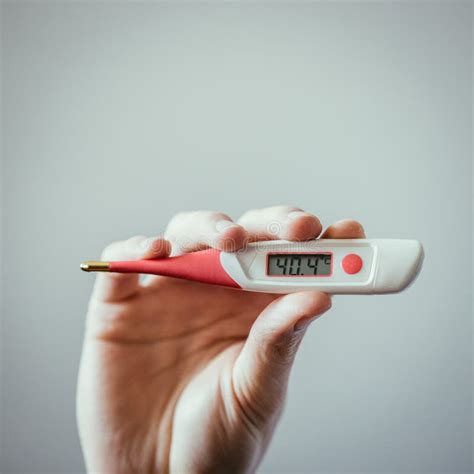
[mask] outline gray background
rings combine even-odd
[[[370,237],[418,238],[426,247],[425,267],[415,286],[396,296],[335,298],[332,312],[312,327],[301,348],[292,378],[288,407],[260,471],[270,472],[470,472],[472,465],[471,197],[472,7],[469,3],[183,3],[3,3],[2,34],[3,85],[3,203],[2,440],[1,471],[7,473],[83,472],[73,409],[86,306],[93,279],[77,270],[80,260],[96,257],[107,242],[139,233],[160,233],[174,212],[190,209],[221,209],[236,217],[248,208],[285,202],[318,213],[325,225],[347,216],[362,220]]]

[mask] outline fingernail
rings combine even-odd
[[[292,220],[294,220],[300,217],[306,216],[310,216],[312,215],[308,213],[303,211],[293,211],[288,214],[288,218]]]
[[[216,223],[215,226],[218,232],[224,232],[229,229],[235,227],[239,227],[238,225],[230,221],[225,220],[221,220]]]
[[[332,307],[332,300],[328,298],[328,302],[327,307],[326,307],[320,312],[316,315],[310,316],[306,316],[302,318],[296,323],[294,327],[294,331],[297,332],[305,330],[310,324],[321,316]]]
[[[306,330],[309,325],[316,319],[320,316],[318,315],[310,317],[304,318],[297,322],[294,327],[294,331],[296,332]]]

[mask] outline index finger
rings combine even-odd
[[[321,233],[322,227],[318,218],[314,215],[304,211],[300,208],[292,206],[275,206],[267,208],[252,210],[245,213],[238,221],[248,232],[250,241],[274,240],[278,239],[296,241],[301,241],[315,239]]]
[[[172,242],[173,248],[173,255],[197,251],[208,248],[215,248],[229,252],[238,250],[245,245],[247,238],[245,230],[239,225],[233,222],[229,216],[221,212],[211,211],[192,211],[179,213],[172,218],[167,227],[165,234],[166,238]]]

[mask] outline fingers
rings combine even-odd
[[[113,243],[106,247],[102,254],[101,259],[106,261],[133,260],[140,259],[159,258],[169,256],[171,249],[171,244],[167,241],[161,238],[157,237],[148,238],[143,236],[135,236],[125,241],[121,241]],[[139,275],[133,274],[99,273],[97,276],[94,291],[94,296],[102,301],[120,301],[132,295],[139,288]]]
[[[321,232],[322,228],[320,221],[317,217],[296,207],[286,206],[276,206],[263,209],[249,211],[242,216],[238,223],[233,222],[231,218],[222,212],[205,211],[185,212],[174,216],[166,229],[165,237],[173,243],[173,255],[200,250],[211,247],[227,251],[235,251],[241,249],[249,241],[280,239],[289,240],[308,240],[316,238]]]
[[[346,219],[337,222],[328,227],[323,233],[321,237],[328,239],[348,239],[365,238],[365,232],[363,226],[358,222],[354,220],[350,219]]]
[[[236,360],[233,371],[235,392],[241,403],[248,407],[253,407],[255,412],[263,414],[264,418],[278,412],[282,405],[285,397],[289,375],[298,347],[309,324],[331,307],[331,299],[327,294],[320,292],[301,292],[284,296],[274,301],[262,312],[254,323],[242,350]]]
[[[171,219],[164,236],[171,241],[173,245],[173,254],[176,254],[195,251],[210,247],[228,251],[235,251],[243,247],[247,240],[247,235],[245,230],[239,225],[233,222],[231,218],[225,214],[218,212],[208,211],[182,212]]]
[[[300,208],[288,206],[275,206],[262,209],[252,210],[245,213],[238,221],[248,232],[250,241],[271,240],[279,239],[297,241],[310,240],[315,238],[321,233],[322,227],[318,218],[312,214],[304,212]]]

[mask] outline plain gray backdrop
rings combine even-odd
[[[416,284],[397,296],[334,297],[333,310],[312,326],[303,343],[294,368],[286,411],[260,470],[264,472],[470,472],[472,468],[472,257],[472,113],[472,3],[383,3],[254,3],[12,2],[2,4],[3,259],[1,471],[5,473],[78,473],[84,471],[75,422],[75,389],[86,307],[94,276],[79,272],[79,261],[97,257],[107,242],[142,233],[151,235],[162,232],[173,213],[194,209],[221,209],[236,218],[247,209],[275,204],[295,204],[319,215],[324,225],[349,216],[362,221],[370,238],[417,238],[425,244],[425,266]]]

